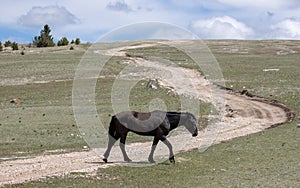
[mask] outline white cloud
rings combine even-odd
[[[138,23],[130,25],[125,26],[114,30],[101,38],[102,43],[103,42],[108,42],[124,40],[133,40],[154,39],[165,39],[169,40],[190,39],[197,39],[197,36],[185,29],[176,25],[160,22],[145,22],[143,23]]]
[[[299,2],[296,0],[216,0],[220,3],[234,7],[240,7],[247,8],[251,7],[265,9],[279,9],[292,7],[299,6]]]
[[[163,6],[161,5],[161,1],[155,0],[150,3],[146,0],[128,0],[124,1],[128,7],[131,11],[129,12],[119,9],[119,11],[109,9],[107,6],[113,1],[112,5],[114,5],[114,2],[122,2],[118,0],[110,0],[98,1],[87,0],[85,1],[78,1],[74,2],[70,1],[66,1],[60,4],[69,9],[76,17],[80,19],[80,24],[74,25],[70,25],[66,27],[62,31],[59,27],[53,28],[53,32],[57,32],[58,29],[61,30],[57,35],[64,35],[68,36],[69,33],[75,33],[80,36],[85,40],[92,42],[107,32],[120,27],[136,23],[152,21],[158,21],[172,23],[186,26],[187,20],[187,16],[182,16],[182,14],[175,11],[169,10],[165,10]],[[90,3],[85,2],[90,1]]]
[[[176,24],[189,29],[196,33],[202,38],[227,38],[250,39],[279,38],[300,38],[298,32],[298,22],[300,19],[300,0],[212,0],[208,1],[200,0],[190,0],[186,1],[178,0],[152,0],[150,4],[148,0],[104,0],[100,1],[88,0],[81,1],[77,0],[72,1],[68,0],[51,1],[47,0],[16,0],[12,1],[6,0],[1,0],[2,14],[0,18],[0,33],[1,37],[18,37],[22,38],[22,34],[15,32],[20,31],[27,34],[24,38],[31,40],[30,34],[33,36],[38,34],[43,25],[47,23],[51,27],[54,37],[58,38],[62,36],[77,36],[87,41],[91,41],[95,40],[103,34],[115,28],[129,24],[150,21],[156,21]],[[160,31],[153,36],[168,36],[168,33]],[[298,21],[291,19],[285,18],[293,18],[298,19]],[[226,16],[221,15],[230,15],[230,17]]]
[[[79,20],[71,13],[64,7],[56,6],[48,6],[44,7],[36,6],[38,7],[33,7],[26,15],[22,15],[19,19],[18,21],[21,25],[29,27],[40,27],[46,24],[58,26],[64,26],[70,24],[75,24],[79,23]]]
[[[189,31],[184,28],[177,25],[170,24],[166,23],[161,23],[153,24],[152,22],[152,26],[154,27],[149,38],[154,39],[166,39],[171,40],[190,39],[198,39],[198,38],[195,34],[190,31]]]
[[[198,34],[200,38],[205,39],[248,39],[252,37],[254,33],[252,29],[243,23],[238,21],[235,19],[231,17],[227,16],[222,16],[224,17],[215,17],[208,19],[201,19],[194,22],[193,22],[191,26],[192,30]]]
[[[178,0],[170,0],[172,4],[177,5],[175,6],[188,7],[190,8],[195,7],[204,7],[208,9],[214,10],[218,10],[227,9],[228,7],[241,8],[252,8],[264,10],[270,10],[268,9],[275,10],[298,7],[300,6],[300,2],[297,0],[211,0],[207,1],[201,0],[190,0],[186,1]]]
[[[187,1],[177,0],[170,0],[173,5],[184,7],[193,7],[201,5],[204,3],[206,3],[202,0],[191,0]]]
[[[110,10],[117,11],[129,12],[133,11],[131,7],[123,0],[119,0],[114,2],[109,2],[106,7]]]
[[[278,23],[271,26],[271,30],[272,29],[274,34],[275,34],[274,38],[287,39],[300,39],[300,22],[293,19],[286,19]]]

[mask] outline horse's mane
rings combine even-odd
[[[189,112],[180,112],[170,111],[166,113],[168,114],[166,115],[172,116],[172,115],[176,116],[181,115],[186,115],[190,117],[190,116],[194,118],[196,117],[191,113]]]
[[[179,125],[180,120],[182,112],[181,114],[181,112],[177,112],[171,111],[172,112],[167,112],[166,115],[169,121],[170,125],[170,130],[177,128]]]
[[[168,111],[167,114],[170,115],[180,115],[182,112]]]
[[[167,116],[171,126],[171,130],[174,129],[179,126],[180,118],[181,120],[182,116],[186,116],[188,118],[193,118],[196,122],[197,120],[196,118],[192,113],[188,112],[180,112],[170,111],[166,113],[166,117]]]

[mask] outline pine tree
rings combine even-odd
[[[53,42],[53,38],[51,34],[50,35],[51,31],[50,27],[46,24],[43,29],[42,31],[41,29],[40,36],[35,36],[33,42],[34,45],[38,47],[51,47],[55,46],[55,43]]]

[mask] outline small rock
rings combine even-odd
[[[13,99],[9,102],[15,104],[20,104],[22,102],[18,99]]]
[[[300,124],[299,122],[296,126],[299,128],[300,128]]]
[[[83,150],[88,150],[89,149],[88,146],[83,146]]]

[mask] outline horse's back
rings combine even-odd
[[[139,134],[146,134],[152,132],[160,126],[163,126],[164,129],[168,130],[170,129],[170,125],[167,118],[166,117],[166,112],[155,110],[157,111],[147,112],[126,111],[116,114],[115,116],[120,124],[125,127],[131,131],[136,133]]]

